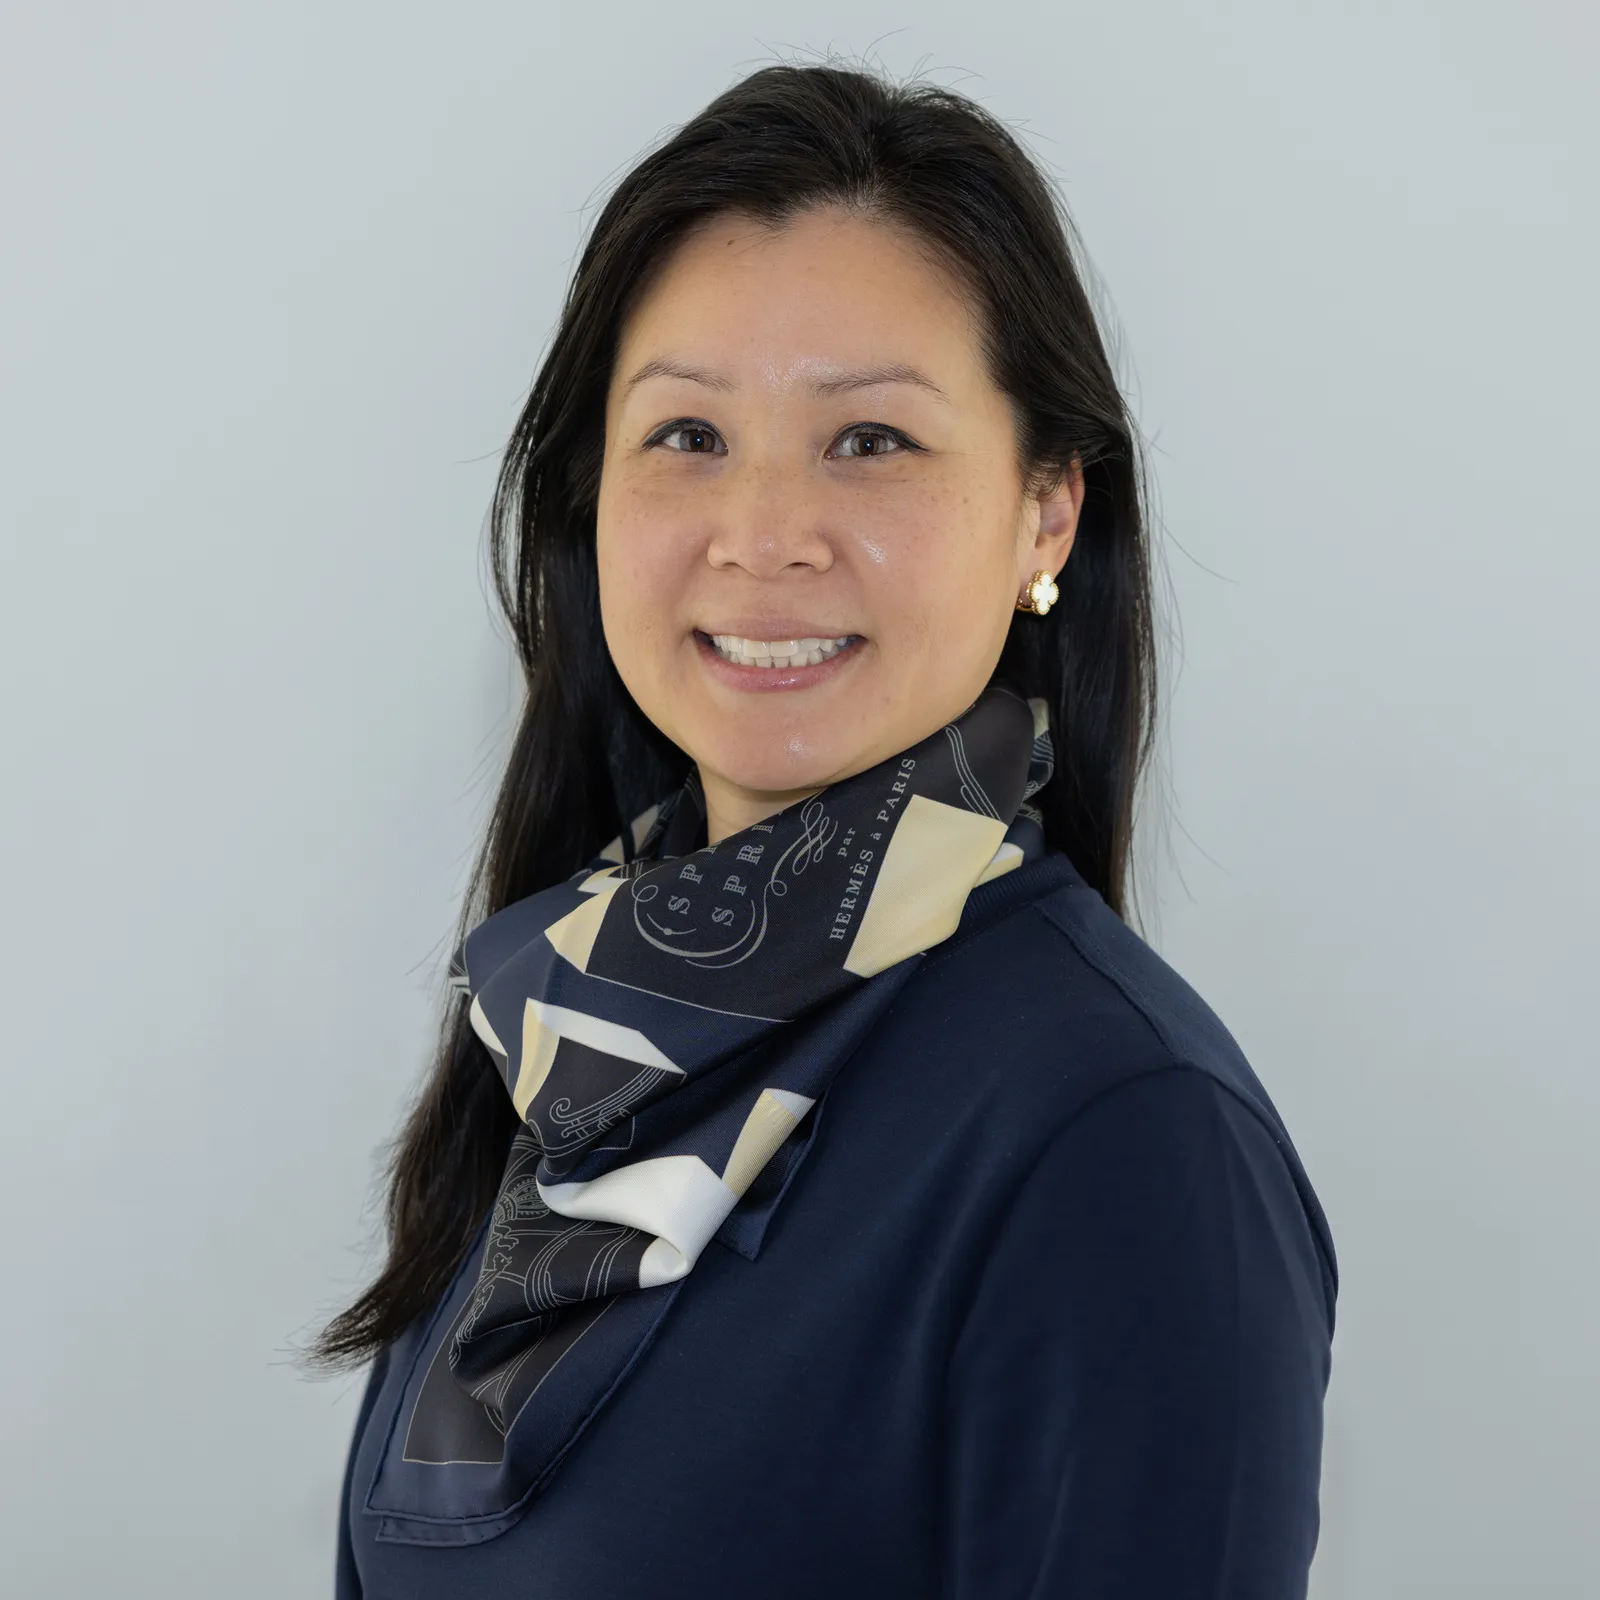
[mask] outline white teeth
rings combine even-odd
[[[713,635],[712,642],[722,657],[738,664],[768,667],[785,667],[820,663],[851,642],[853,636],[841,636],[829,639],[815,638],[776,640],[755,640],[726,635]]]

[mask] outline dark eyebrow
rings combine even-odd
[[[628,379],[623,391],[624,396],[640,383],[652,377],[665,376],[694,382],[717,390],[728,391],[735,387],[729,379],[669,358],[656,358],[645,363]]]
[[[949,397],[945,391],[919,370],[903,363],[888,363],[879,366],[840,373],[830,377],[815,380],[809,387],[818,398],[880,385],[899,383],[919,386],[940,400],[949,403]]]
[[[820,398],[884,384],[905,383],[921,387],[942,401],[949,403],[949,397],[940,387],[918,369],[902,363],[889,363],[870,368],[843,372],[813,380],[808,387],[812,394]],[[736,386],[727,377],[668,358],[656,358],[645,363],[628,379],[623,391],[625,395],[640,383],[652,377],[665,376],[693,382],[724,392],[730,391]]]

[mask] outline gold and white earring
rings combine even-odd
[[[1039,569],[1033,576],[1025,592],[1025,598],[1016,601],[1016,609],[1044,616],[1059,597],[1059,590],[1048,569]]]

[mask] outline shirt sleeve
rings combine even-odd
[[[1328,1383],[1333,1306],[1315,1235],[1273,1131],[1257,1113],[1202,1070],[1181,1066],[1137,1077],[1099,1096],[1058,1134],[1027,1178],[999,1231],[951,1356],[944,1470],[946,1593],[956,1600],[1301,1600],[1317,1538],[1323,1397]]]
[[[388,1354],[385,1350],[377,1356],[369,1371],[347,1454],[339,1503],[339,1515],[335,1565],[335,1600],[362,1600],[363,1586],[355,1558],[351,1519],[356,1512],[352,1502],[353,1476],[357,1454],[387,1367]]]

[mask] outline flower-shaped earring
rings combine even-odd
[[[1033,576],[1026,590],[1026,598],[1016,601],[1016,609],[1030,612],[1043,616],[1059,597],[1059,590],[1048,570],[1040,569]]]

